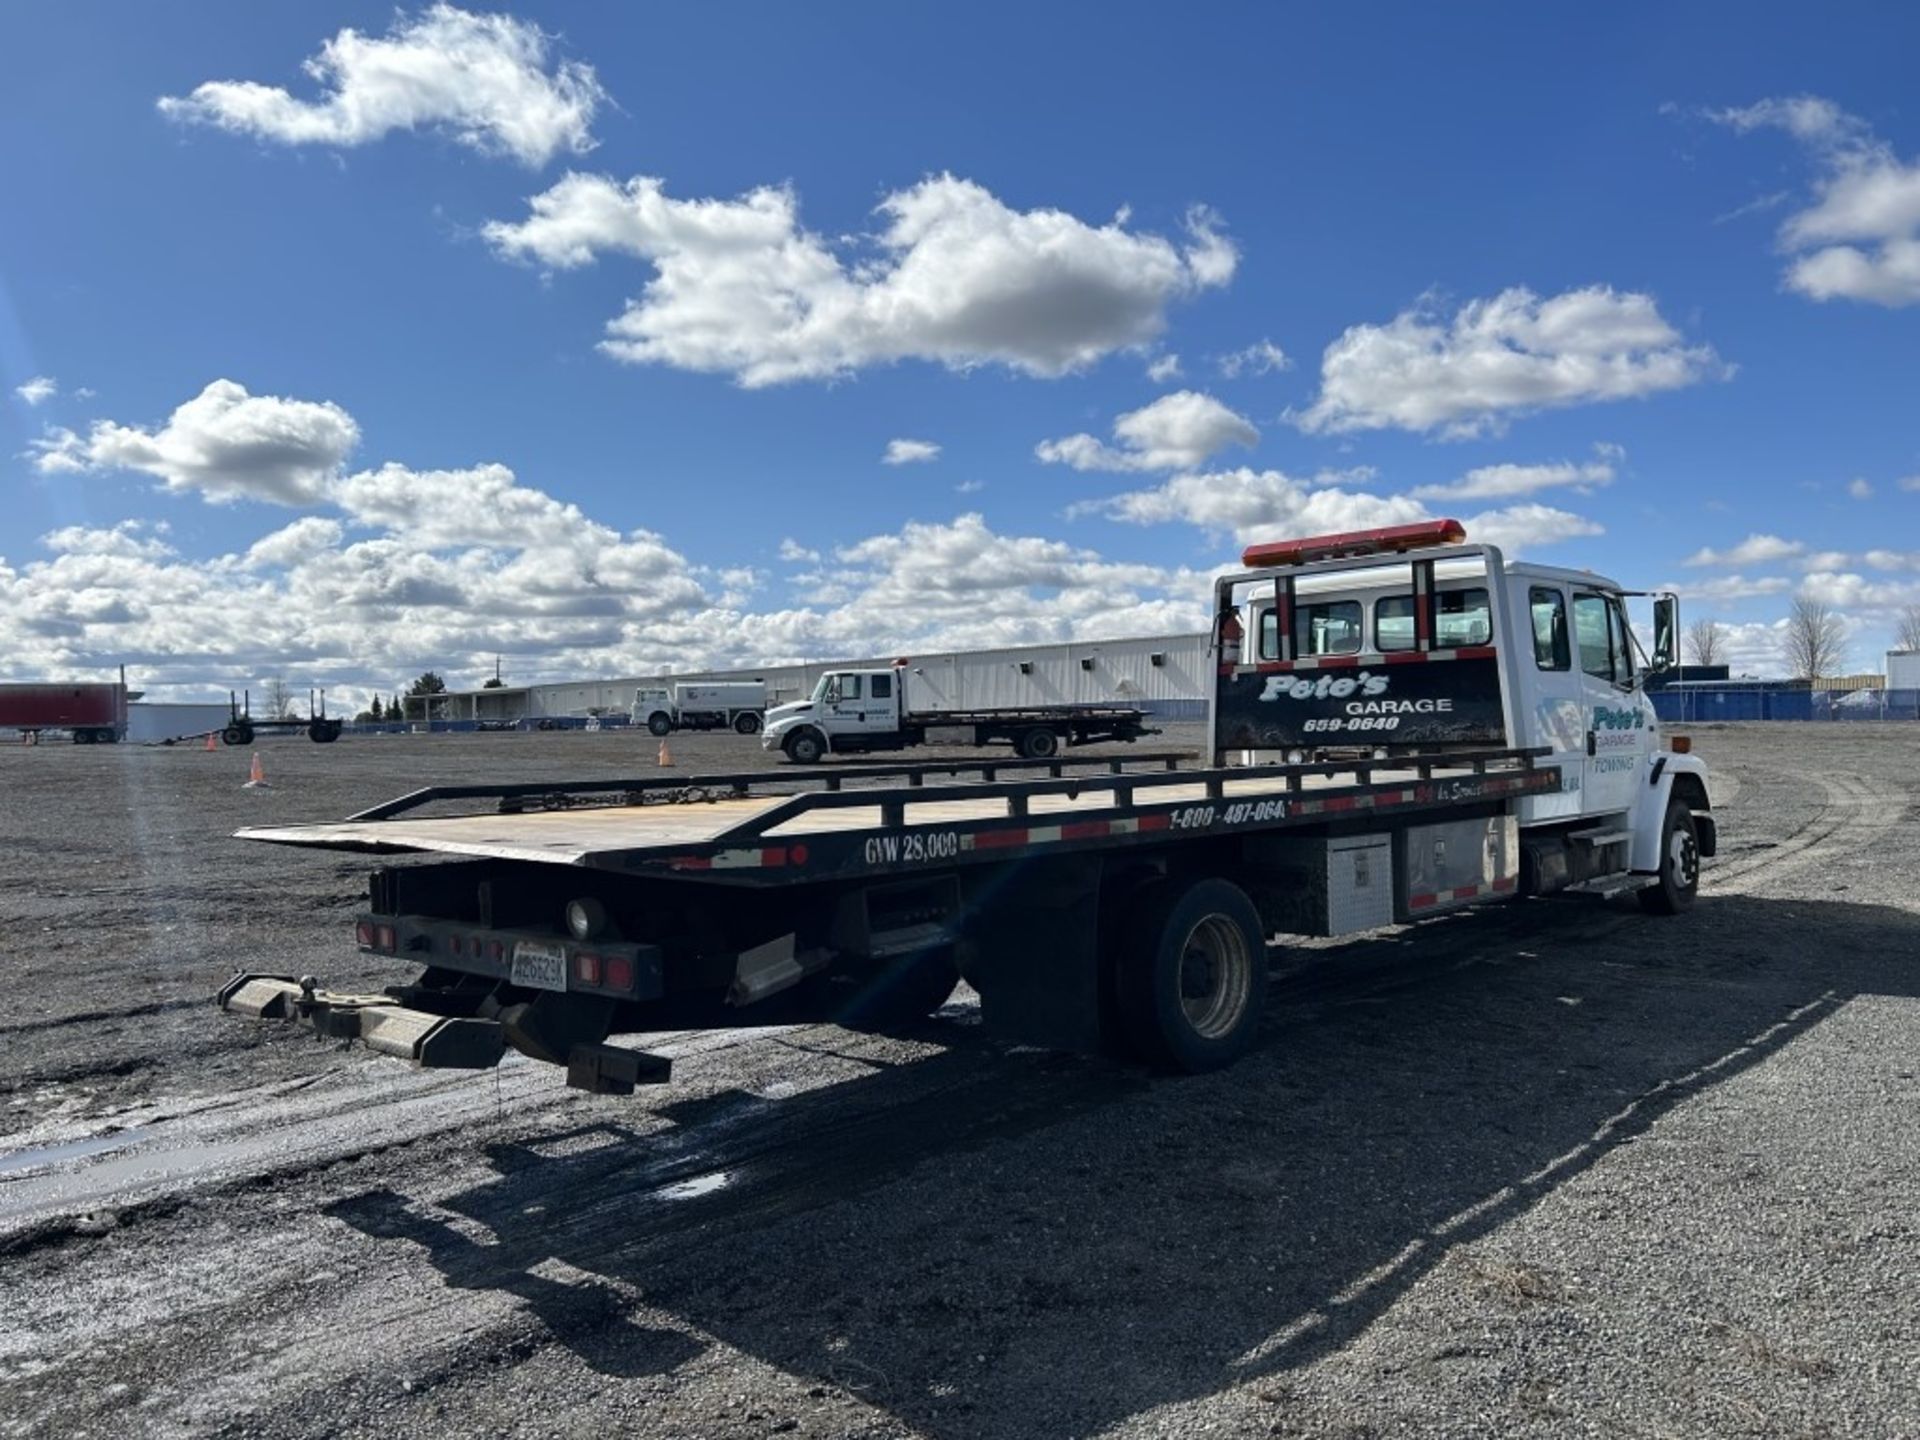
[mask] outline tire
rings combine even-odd
[[[223,744],[230,747],[236,747],[246,745],[251,739],[251,729],[235,723],[224,728],[221,734]]]
[[[92,729],[76,727],[71,734],[71,742],[75,744],[93,744],[96,740],[96,734]]]
[[[733,730],[742,735],[752,735],[758,733],[762,727],[762,720],[758,714],[748,712],[737,715],[733,723]]]
[[[664,738],[671,732],[673,727],[670,719],[665,713],[655,712],[648,717],[647,724],[648,731],[654,736]]]
[[[314,743],[325,744],[332,743],[338,739],[341,732],[340,722],[331,720],[322,719],[310,722],[308,729],[308,738]]]
[[[834,995],[831,1011],[833,1022],[851,1030],[882,1033],[910,1028],[924,1022],[951,997],[960,980],[957,964],[951,949],[937,949],[877,962],[869,969],[820,977]]]
[[[1210,877],[1180,888],[1177,884],[1155,885],[1144,894],[1123,925],[1114,994],[1123,1041],[1135,1056],[1161,1071],[1198,1074],[1226,1067],[1246,1052],[1254,1043],[1265,1007],[1267,968],[1264,929],[1253,903],[1240,888],[1225,880]]]
[[[1698,893],[1700,856],[1697,829],[1690,808],[1685,801],[1677,797],[1670,800],[1663,822],[1661,841],[1661,861],[1658,882],[1636,893],[1641,909],[1651,914],[1676,915],[1690,908]]]
[[[1053,757],[1059,751],[1059,737],[1055,732],[1041,728],[1030,728],[1020,733],[1016,738],[1016,748],[1019,754],[1028,759],[1044,759]]]
[[[800,728],[787,737],[782,747],[788,759],[796,764],[809,765],[820,763],[826,753],[825,739],[818,731],[810,728]]]

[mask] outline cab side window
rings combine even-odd
[[[888,675],[877,675],[872,678],[871,697],[876,700],[892,698],[892,677]]]
[[[863,693],[863,676],[856,674],[851,674],[840,677],[839,696],[840,701],[861,700]]]
[[[1582,671],[1590,675],[1607,680],[1622,678],[1616,674],[1614,652],[1614,628],[1617,623],[1613,606],[1607,598],[1596,594],[1576,594],[1574,598],[1574,627]]]
[[[1532,587],[1529,598],[1536,664],[1540,670],[1564,671],[1571,668],[1570,645],[1567,624],[1565,595],[1556,588]]]

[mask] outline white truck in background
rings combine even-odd
[[[810,698],[778,706],[768,713],[762,748],[781,751],[794,763],[811,765],[830,755],[901,749],[951,737],[953,742],[973,745],[1010,744],[1021,757],[1046,760],[1062,747],[1113,741],[1130,742],[1150,733],[1143,708],[1124,704],[1031,702],[962,707],[953,705],[905,661],[891,667],[837,670],[822,676]]]
[[[757,733],[763,726],[767,705],[766,683],[758,680],[743,682],[677,682],[672,685],[637,689],[630,718],[635,726],[643,725],[654,735],[663,737],[677,730],[731,729],[745,736]]]

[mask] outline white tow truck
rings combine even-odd
[[[888,668],[838,670],[822,675],[809,698],[776,707],[767,714],[762,748],[781,751],[793,762],[811,766],[831,753],[848,754],[901,749],[940,740],[982,746],[1003,742],[1028,759],[1046,759],[1063,747],[1114,741],[1129,742],[1156,732],[1147,727],[1143,708],[1115,703],[1035,703],[978,708],[946,706],[915,692],[915,673],[907,660]]]
[[[1217,579],[1208,752],[1194,768],[1175,755],[1119,755],[440,787],[413,792],[338,823],[276,825],[240,831],[244,839],[449,859],[376,869],[354,935],[361,950],[418,968],[416,978],[373,995],[328,992],[311,979],[243,973],[221,990],[220,1004],[249,1017],[295,1019],[426,1066],[487,1067],[508,1047],[567,1067],[569,1084],[604,1094],[668,1078],[669,1058],[607,1043],[609,1035],[824,1019],[881,1029],[927,1017],[964,977],[979,994],[985,1024],[1029,1044],[1123,1054],[1172,1071],[1226,1066],[1255,1042],[1274,937],[1347,935],[1489,903],[1561,904],[1577,926],[1583,902],[1630,893],[1653,915],[1686,910],[1717,839],[1706,770],[1680,735],[1663,742],[1644,683],[1674,659],[1678,602],[1656,596],[1653,657],[1634,644],[1622,586],[1585,571],[1515,563],[1445,521],[1250,547],[1240,569]]]

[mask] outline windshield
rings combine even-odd
[[[836,689],[835,682],[837,677],[830,675],[822,675],[810,697],[812,703],[821,704],[827,702],[830,697],[830,691]]]

